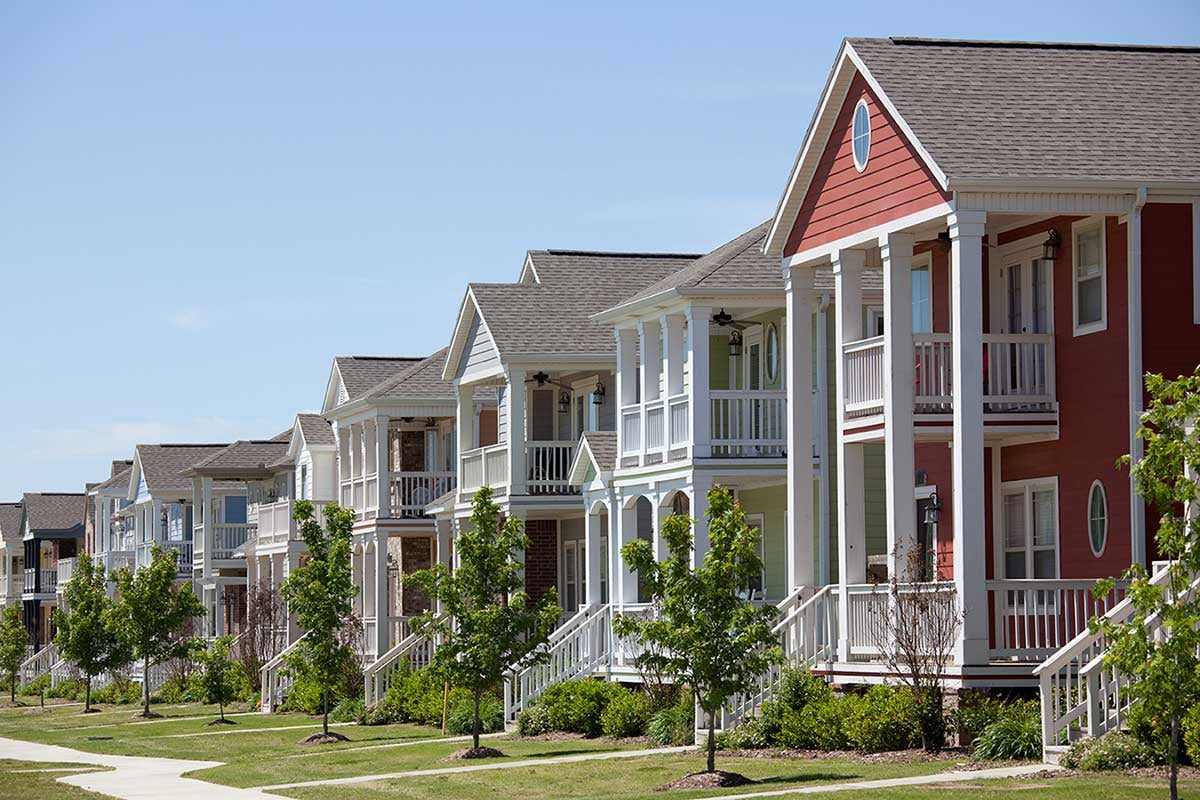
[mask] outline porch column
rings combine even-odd
[[[389,538],[386,533],[376,533],[376,541],[374,574],[375,612],[377,623],[376,641],[367,645],[374,646],[376,656],[381,656],[389,650],[392,645],[389,595],[388,588],[388,546]]]
[[[690,505],[690,512],[694,520],[693,537],[694,541],[692,567],[699,566],[710,548],[710,537],[709,524],[707,516],[708,506],[708,493],[713,485],[713,478],[709,475],[696,475],[693,480],[694,490]]]
[[[456,486],[460,488],[464,485],[463,464],[462,454],[474,448],[475,424],[476,419],[474,403],[474,386],[460,384],[456,387],[458,399],[456,411],[456,419],[457,453],[455,468],[456,472]]]
[[[987,663],[989,642],[986,580],[984,451],[982,378],[983,372],[982,294],[983,288],[982,243],[986,213],[974,211],[959,211],[948,216],[951,243],[952,367],[953,438],[952,451],[954,581],[963,617],[962,636],[956,655],[959,664]]]
[[[1127,326],[1129,385],[1129,423],[1130,457],[1135,464],[1144,454],[1143,442],[1137,435],[1143,410],[1144,386],[1142,348],[1143,315],[1142,310],[1142,216],[1147,190],[1142,186],[1128,215],[1126,228],[1127,242]],[[1135,477],[1130,470],[1129,483],[1131,502],[1131,564],[1142,564],[1148,568],[1145,520],[1146,502],[1138,493]],[[1200,243],[1193,240],[1193,258],[1200,256]],[[1193,237],[1200,233],[1200,227],[1193,223]],[[1198,206],[1193,202],[1193,214]]]
[[[614,563],[617,569],[612,573],[614,583],[618,590],[614,594],[622,607],[638,603],[638,574],[628,566],[619,553],[626,545],[638,539],[637,511],[636,504],[627,506],[624,501],[628,498],[621,498],[622,504],[617,506],[617,511],[610,522],[617,522],[617,545],[614,549]]]
[[[860,250],[840,250],[833,264],[835,280],[837,341],[835,347],[838,435],[838,467],[837,471],[839,587],[840,609],[839,618],[839,660],[849,660],[849,585],[863,583],[866,579],[864,456],[862,443],[848,442],[845,431],[846,414],[845,409],[846,378],[843,345],[861,339],[863,330],[861,276],[865,261],[865,252]]]
[[[215,620],[213,635],[217,637],[226,635],[225,624],[225,584],[219,581],[215,584],[214,591],[214,609],[215,607],[214,622]]]
[[[879,237],[884,273],[884,355],[883,376],[885,431],[885,473],[888,576],[896,576],[902,581],[916,580],[920,575],[914,573],[912,560],[917,557],[915,510],[915,463],[913,417],[914,387],[914,353],[912,319],[912,275],[913,237],[908,234],[894,233]]]
[[[689,306],[687,310],[687,346],[690,359],[690,383],[688,387],[691,459],[706,458],[711,455],[711,411],[709,395],[710,381],[709,323],[712,313],[711,306]]]
[[[589,605],[601,603],[601,540],[602,536],[601,513],[589,510],[585,517],[585,579],[586,591],[585,604]]]
[[[812,304],[813,270],[805,267],[790,267],[786,276],[786,338],[785,352],[788,363],[786,371],[787,411],[787,514],[786,569],[788,589],[815,585],[814,562],[814,484],[812,451],[815,433],[812,410],[813,362],[812,327],[813,309]]]
[[[681,314],[667,314],[660,319],[660,324],[664,333],[664,343],[663,372],[665,376],[665,393],[668,398],[681,394],[684,389],[684,366],[685,356],[684,327],[685,317]]]
[[[505,394],[506,398],[506,416],[508,443],[509,489],[509,496],[526,494],[527,471],[526,466],[526,372],[521,369],[511,369],[508,374],[508,390]]]
[[[644,320],[638,322],[638,330],[640,349],[640,381],[642,408],[641,415],[642,445],[639,457],[641,465],[646,463],[651,443],[649,428],[649,415],[646,409],[646,404],[659,399],[661,395],[659,377],[659,373],[664,361],[662,349],[661,330],[658,323]]]
[[[381,518],[392,518],[391,499],[391,478],[389,452],[389,416],[380,414],[375,417],[377,489],[377,498],[378,502],[377,515]]]
[[[341,476],[341,480],[350,482],[349,487],[339,487],[343,506],[353,509],[354,505],[354,488],[353,481],[357,477],[358,445],[356,426],[352,423],[347,426],[347,445],[346,450],[348,462],[345,466],[345,473]]]

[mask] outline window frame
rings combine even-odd
[[[996,562],[998,568],[1003,570],[1003,580],[1054,580],[1061,577],[1061,499],[1057,476],[1002,482],[1000,486],[1000,494],[998,500],[1000,524],[995,536]],[[1054,575],[1048,578],[1035,578],[1034,573],[1034,552],[1049,549],[1045,547],[1036,548],[1034,544],[1034,533],[1033,494],[1044,491],[1053,491],[1055,505],[1054,522]],[[1015,578],[1007,574],[1007,554],[1016,550],[1008,547],[1007,536],[1008,527],[1006,497],[1022,494],[1026,526],[1024,548],[1026,578]]]
[[[1071,260],[1073,327],[1073,336],[1081,336],[1107,330],[1107,263],[1106,226],[1104,217],[1090,217],[1072,223],[1071,242]],[[1078,241],[1081,234],[1091,232],[1093,229],[1099,233],[1099,262],[1100,272],[1098,277],[1085,280],[1100,280],[1100,319],[1096,321],[1080,323],[1079,290],[1080,281],[1078,273],[1080,252]]]
[[[870,159],[870,151],[872,142],[871,119],[871,111],[865,96],[860,98],[856,104],[851,120],[851,144],[852,156],[857,172],[861,173],[865,171]],[[856,130],[856,124],[861,110],[866,112],[866,129],[862,137],[865,141],[865,147],[863,155],[860,161],[856,144],[860,137]]]
[[[914,333],[933,333],[934,305],[934,289],[932,269],[932,254],[927,252],[914,256],[911,266],[912,277],[918,272],[925,273],[927,280],[928,295],[924,300],[927,307],[926,312],[918,325],[917,297],[915,296],[916,282],[910,275],[911,313],[911,322]],[[927,327],[927,331],[920,329]]]
[[[1088,541],[1092,553],[1096,558],[1100,558],[1106,550],[1110,525],[1110,512],[1106,488],[1100,479],[1096,479],[1090,486],[1087,499],[1086,513]],[[1104,526],[1100,550],[1096,549],[1092,534],[1092,500],[1098,488],[1104,505]]]
[[[777,323],[773,322],[768,325],[763,344],[763,351],[764,385],[776,385],[779,381],[781,360],[780,335]]]

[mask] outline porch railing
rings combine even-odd
[[[286,672],[286,658],[297,649],[307,633],[300,636],[263,665],[260,669],[261,703],[260,709],[264,713],[271,713],[281,704],[286,694],[294,682],[294,678]]]
[[[486,485],[495,488],[507,487],[509,483],[508,466],[508,447],[507,442],[464,451],[461,455],[463,478],[460,492],[471,493]]]
[[[56,570],[56,586],[61,587],[65,587],[70,580],[74,572],[76,565],[76,558],[67,558],[58,560]]]
[[[361,517],[375,517],[378,511],[378,474],[373,472],[369,474],[356,476],[348,479],[342,480],[340,486],[341,505],[352,510]]]
[[[711,404],[711,440],[713,456],[762,457],[780,456],[787,451],[787,406],[786,391],[714,390],[710,392]]]
[[[885,619],[892,613],[891,604],[892,587],[888,584],[854,584],[847,587],[847,610],[846,631],[850,656],[869,659],[881,655],[880,643],[886,641],[887,631]],[[954,583],[947,581],[900,584],[898,590],[901,594],[911,592],[935,592],[938,604],[946,604],[951,607],[944,610],[948,613],[954,612],[958,600]]]
[[[397,672],[407,666],[412,669],[418,669],[429,666],[438,642],[434,639],[423,634],[411,633],[364,669],[365,704],[370,707],[382,700]]]
[[[22,685],[27,685],[40,676],[49,672],[52,667],[59,659],[58,651],[55,645],[51,643],[38,649],[21,663],[19,670],[19,675]]]
[[[1093,579],[1032,579],[1028,580],[994,580],[987,583],[992,617],[992,658],[1041,661],[1088,629],[1088,622],[1092,617],[1105,615],[1124,598],[1128,584],[1119,583],[1104,597],[1097,599],[1092,595],[1097,581]]]
[[[180,575],[191,574],[193,567],[193,541],[169,541],[158,540],[143,543],[138,546],[136,557],[137,567],[149,566],[153,545],[156,544],[164,551],[174,550],[177,554],[177,568]]]
[[[57,567],[50,569],[43,569],[39,570],[39,591],[43,593],[48,593],[56,591],[58,574]]]
[[[389,499],[392,518],[417,519],[425,517],[425,507],[439,497],[455,488],[456,482],[456,473],[447,471],[435,471],[431,472],[405,472],[393,473],[391,477]]]
[[[527,492],[532,495],[574,494],[577,490],[570,486],[568,479],[574,454],[575,443],[570,441],[539,441],[526,444],[527,473]]]
[[[518,665],[505,679],[504,694],[505,720],[512,721],[552,684],[588,675],[607,662],[612,638],[610,605],[598,603],[586,606],[551,634],[547,648],[548,660],[542,663],[525,666]]]
[[[246,542],[253,533],[255,526],[250,524],[225,523],[214,526],[211,534],[212,548],[211,558],[225,560],[233,559],[235,552],[244,548]]]

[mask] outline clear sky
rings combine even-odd
[[[105,476],[109,459],[129,457],[136,442],[227,440],[271,435],[288,426],[295,411],[318,409],[332,357],[339,354],[428,354],[445,344],[466,281],[515,280],[525,249],[546,247],[704,251],[770,217],[838,47],[845,35],[907,35],[1200,44],[1200,10],[1191,2],[915,2],[667,4],[306,2],[84,3],[9,0],[0,9],[0,501],[38,490],[74,491]]]

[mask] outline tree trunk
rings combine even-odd
[[[91,708],[90,705],[90,701],[92,677],[90,674],[85,674],[85,714],[90,712]]]
[[[478,749],[480,745],[480,727],[481,729],[480,719],[481,691],[477,689],[473,692],[474,713],[473,724],[473,748]]]
[[[1178,715],[1173,715],[1171,721],[1168,755],[1169,771],[1169,794],[1170,800],[1178,800],[1178,770],[1180,721]]]
[[[322,692],[323,696],[323,733],[328,736],[328,717],[329,715],[328,688],[324,687]]]
[[[148,717],[150,714],[150,698],[149,675],[149,660],[148,655],[143,657],[143,715]]]
[[[224,712],[223,707],[223,701],[219,705],[219,713],[221,722],[225,722]]]
[[[715,771],[715,712],[709,712],[709,720],[707,742],[707,771],[711,773]]]

